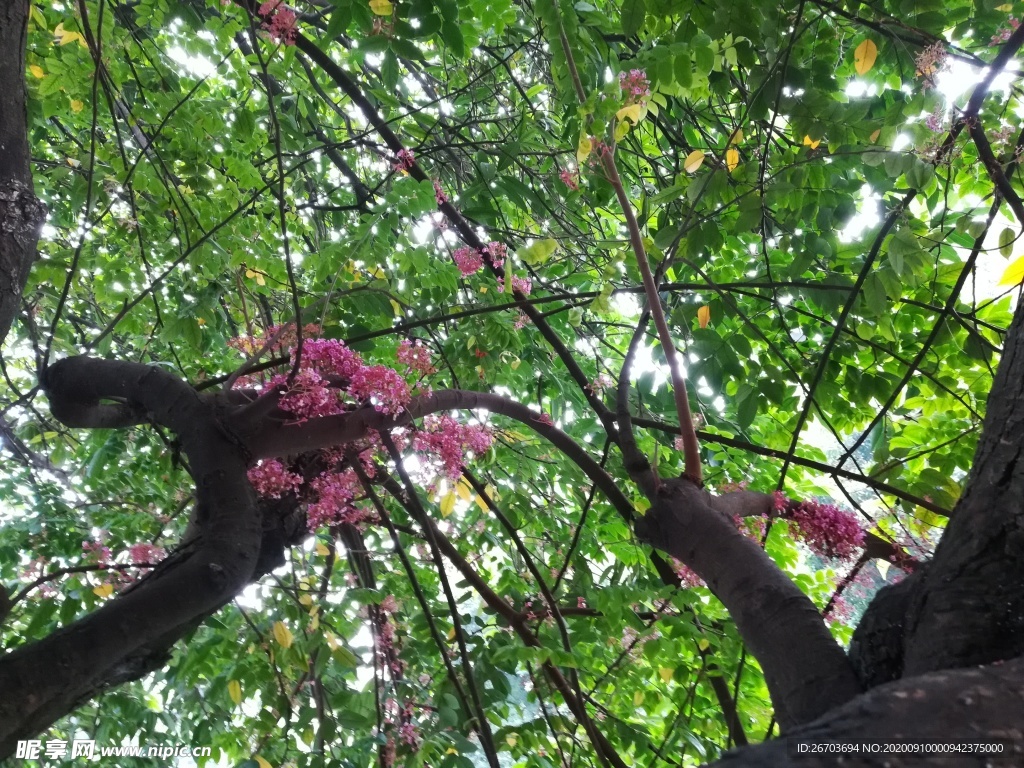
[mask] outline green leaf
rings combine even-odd
[[[628,37],[632,37],[638,33],[644,23],[647,11],[646,7],[645,0],[624,0],[621,13],[621,26],[624,34]]]

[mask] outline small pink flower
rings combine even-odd
[[[395,370],[384,366],[365,366],[353,375],[348,391],[355,399],[371,401],[377,410],[389,415],[396,415],[412,400],[408,384]]]
[[[408,340],[402,340],[395,355],[398,361],[421,375],[428,375],[436,372],[436,368],[432,364],[429,349],[418,342],[414,343]]]
[[[407,171],[413,167],[415,160],[414,154],[409,149],[402,149],[397,154],[396,161],[393,166],[394,170],[399,171]]]
[[[154,565],[164,558],[166,552],[163,548],[147,542],[135,544],[129,547],[129,555],[132,563]]]
[[[502,268],[507,254],[507,248],[505,244],[493,241],[484,247],[483,252],[492,266],[495,268]]]
[[[579,188],[579,177],[578,173],[573,173],[566,169],[560,172],[559,176],[562,181],[570,190],[577,191]]]
[[[475,273],[483,267],[483,258],[480,252],[475,249],[467,247],[460,247],[453,252],[453,260],[464,278]]]
[[[297,33],[297,15],[293,10],[283,5],[282,0],[269,0],[260,6],[259,13],[265,20],[262,24],[263,29],[267,30],[272,40],[277,43],[282,43],[286,45],[294,45]]]
[[[448,197],[443,190],[440,184],[437,180],[433,180],[433,184],[435,192],[435,196],[437,205],[442,205],[448,201]]]
[[[643,70],[637,69],[632,69],[628,73],[624,72],[620,73],[619,78],[620,85],[626,98],[626,105],[645,102],[650,95],[649,81],[646,74]]]
[[[303,480],[301,476],[286,470],[280,461],[271,459],[272,460],[262,460],[259,464],[248,471],[248,480],[260,497],[279,498],[285,494],[295,492],[301,487]]]

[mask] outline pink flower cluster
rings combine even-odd
[[[135,564],[143,564],[154,565],[160,561],[165,557],[166,553],[165,549],[147,542],[140,542],[129,547],[129,554],[131,562]]]
[[[285,469],[281,461],[273,460],[262,460],[259,464],[248,471],[248,478],[250,483],[261,497],[279,498],[284,494],[297,492],[303,483],[302,477]]]
[[[643,70],[637,69],[633,69],[628,72],[622,72],[619,76],[619,83],[626,96],[626,105],[645,102],[650,97],[650,89],[648,79],[646,74]]]
[[[396,162],[394,163],[393,167],[395,171],[407,171],[412,168],[415,161],[414,153],[407,149],[402,149],[397,154]]]
[[[825,504],[813,500],[788,504],[786,516],[796,525],[801,537],[811,550],[822,557],[845,559],[851,557],[863,544],[865,535],[856,518],[851,514],[832,504]]]
[[[336,414],[344,410],[339,391],[330,387],[329,382],[314,368],[304,368],[297,373],[288,387],[287,383],[288,377],[285,373],[271,378],[270,387],[286,387],[285,391],[279,401],[279,407],[295,415],[301,421],[312,418]]]
[[[298,337],[294,325],[289,323],[285,326],[279,325],[272,326],[259,338],[248,336],[241,336],[231,339],[227,342],[228,346],[247,354],[252,354],[261,349],[270,339],[274,339],[273,344],[267,348],[270,352],[278,353],[296,345]],[[318,335],[321,331],[319,324],[307,324],[302,331],[304,339]]]
[[[934,85],[934,77],[944,65],[947,57],[947,53],[941,40],[921,50],[915,59],[916,69],[916,74],[923,78],[922,86],[926,90]]]
[[[359,354],[346,347],[342,341],[327,339],[309,339],[303,343],[302,360],[302,366],[314,368],[325,374],[337,376],[350,381],[355,373],[362,368],[364,364]]]
[[[437,205],[442,205],[448,201],[448,197],[437,180],[433,180],[433,184],[435,192],[435,197]]]
[[[268,0],[259,6],[259,15],[265,19],[262,25],[263,29],[267,30],[272,40],[277,43],[282,43],[286,45],[294,45],[297,33],[297,16],[295,11],[283,5],[282,0]]]
[[[532,290],[532,283],[528,278],[524,278],[517,276],[512,276],[512,286],[514,291],[517,291],[525,295],[529,295]],[[500,291],[504,291],[505,285],[504,278],[500,277],[497,280]]]
[[[351,468],[339,473],[325,472],[310,483],[310,488],[317,497],[317,501],[309,504],[307,511],[307,526],[310,531],[314,531],[321,527],[346,523],[355,525],[361,523],[368,517],[368,513],[354,504],[356,493],[360,486],[358,475]]]
[[[679,579],[683,588],[691,588],[705,586],[704,582],[699,575],[688,566],[675,558],[670,558],[670,563],[673,570]]]
[[[567,169],[565,169],[560,172],[559,176],[563,183],[571,190],[575,191],[579,190],[579,176],[578,172],[572,172]]]
[[[107,565],[111,560],[111,549],[102,543],[102,535],[98,540],[82,541],[83,556],[87,559],[98,565]]]
[[[414,343],[408,340],[402,340],[396,352],[396,359],[410,369],[422,375],[428,375],[436,372],[436,368],[432,365],[430,350],[419,342]]]
[[[1006,42],[1011,36],[1013,32],[1017,30],[1020,25],[1020,21],[1013,17],[1009,17],[1008,22],[1009,26],[1001,28],[991,39],[990,44],[993,45],[998,45]]]
[[[467,247],[460,247],[453,252],[453,259],[461,274],[466,277],[475,273],[483,267],[483,258],[480,252],[475,249]]]
[[[483,252],[494,268],[502,268],[507,254],[507,248],[505,244],[497,241],[491,241],[484,247]]]
[[[377,411],[390,415],[395,415],[401,412],[411,399],[411,392],[404,378],[393,369],[382,365],[361,367],[352,377],[348,391],[353,397],[373,403]]]
[[[464,453],[467,449],[478,455],[488,452],[494,437],[486,426],[464,425],[447,415],[439,416],[430,416],[424,419],[424,428],[413,436],[413,446],[418,451],[434,454],[439,458],[448,476],[454,480],[461,475],[464,464]]]

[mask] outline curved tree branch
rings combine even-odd
[[[242,589],[252,577],[260,550],[261,528],[253,492],[246,477],[245,449],[219,424],[217,416],[192,388],[163,369],[132,363],[77,357],[58,362],[46,371],[44,385],[55,415],[86,413],[103,398],[118,398],[147,413],[153,421],[173,431],[180,440],[194,476],[197,498],[194,523],[199,535],[190,545],[169,558],[138,584],[90,614],[35,643],[22,646],[0,658],[0,757],[13,752],[17,740],[33,735],[109,685],[140,676],[154,667],[154,658],[163,659],[170,645]]]

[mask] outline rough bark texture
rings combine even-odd
[[[197,498],[195,522],[199,537],[169,558],[140,584],[90,614],[39,641],[17,648],[0,658],[0,758],[13,752],[16,740],[31,737],[105,688],[137,677],[163,664],[169,647],[241,590],[251,580],[260,554],[262,527],[252,490],[246,478],[246,452],[221,425],[217,414],[187,385],[164,370],[139,364],[73,357],[50,367],[44,381],[54,416],[71,424],[87,418],[103,397],[120,397],[178,435],[194,476]]]
[[[762,666],[781,727],[786,730],[811,720],[857,695],[862,690],[848,659],[827,630],[816,607],[770,559],[756,543],[739,533],[732,518],[738,507],[727,503],[734,500],[762,503],[759,494],[731,494],[719,500],[682,478],[663,482],[654,504],[636,527],[637,536],[691,566],[729,610],[745,643]]]
[[[0,5],[0,347],[17,315],[30,268],[36,257],[36,246],[46,210],[33,192],[27,131],[25,80],[25,50],[29,0],[8,0]]]
[[[899,756],[813,757],[794,757],[784,739],[728,754],[716,766],[872,766],[932,768],[951,766],[1024,765],[1024,499],[1024,306],[1020,302],[1008,332],[1002,357],[989,398],[985,424],[965,490],[938,545],[934,559],[902,584],[879,591],[854,634],[850,656],[861,683],[871,690],[786,735],[836,742],[865,742],[893,740],[922,743],[1003,740],[1011,751],[1008,757],[954,755]],[[681,529],[676,536],[695,534]]]
[[[876,688],[817,720],[793,731],[786,737],[755,747],[729,753],[712,765],[724,768],[817,768],[947,768],[1024,765],[1024,659],[1008,663],[979,668],[941,671],[894,682]],[[796,756],[787,739],[856,744],[901,741],[908,744],[981,742],[1002,742],[1005,746],[1003,757],[956,755],[856,755],[840,759],[836,757]]]

